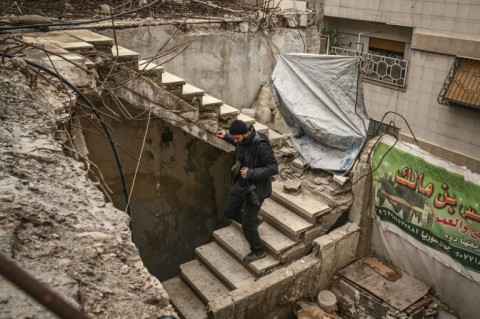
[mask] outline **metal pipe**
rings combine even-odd
[[[42,284],[37,280],[14,263],[0,252],[0,274],[19,288],[62,319],[88,319],[87,316],[74,307],[58,294],[46,286]]]

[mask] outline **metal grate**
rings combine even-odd
[[[455,106],[473,109],[480,112],[480,60],[476,60],[457,57],[454,62],[449,72],[438,98],[438,103],[450,106]]]
[[[337,47],[332,47],[330,53],[332,55],[357,56],[361,56],[361,68],[363,76],[366,78],[400,87],[405,87],[408,67],[408,60],[368,53],[363,53],[355,50]]]

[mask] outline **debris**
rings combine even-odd
[[[301,182],[299,181],[289,179],[289,180],[286,181],[283,186],[285,192],[294,194],[296,195],[300,193],[301,189]]]
[[[291,167],[292,171],[301,175],[305,174],[305,172],[309,169],[310,165],[306,162],[301,159],[302,158],[298,158],[294,160],[293,160],[291,164]]]
[[[368,257],[363,260],[363,263],[367,265],[371,268],[376,272],[386,279],[390,281],[395,281],[402,277],[402,273],[398,270],[392,266],[388,265],[381,260],[376,257]]]
[[[314,179],[314,183],[318,185],[327,185],[329,184],[329,180],[327,178],[321,177],[317,177]]]
[[[337,183],[341,185],[344,185],[348,180],[349,182],[350,177],[346,176],[338,175],[334,175],[333,178],[333,180]]]

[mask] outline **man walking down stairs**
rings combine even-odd
[[[242,259],[246,262],[250,262],[266,257],[266,249],[259,236],[258,227],[263,220],[259,215],[260,209],[264,200],[270,196],[272,192],[272,176],[278,173],[278,165],[273,151],[267,139],[256,132],[253,126],[248,127],[242,120],[234,120],[230,126],[228,133],[223,130],[217,131],[217,136],[225,140],[235,146],[234,161],[232,168],[232,187],[228,195],[225,205],[224,212],[226,216],[241,224],[244,235],[250,246],[250,252]]]

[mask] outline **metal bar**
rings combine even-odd
[[[14,263],[0,252],[0,274],[4,276],[4,277],[48,309],[63,319],[88,319],[87,316],[75,308],[59,295],[49,288],[42,284],[37,280]]]

